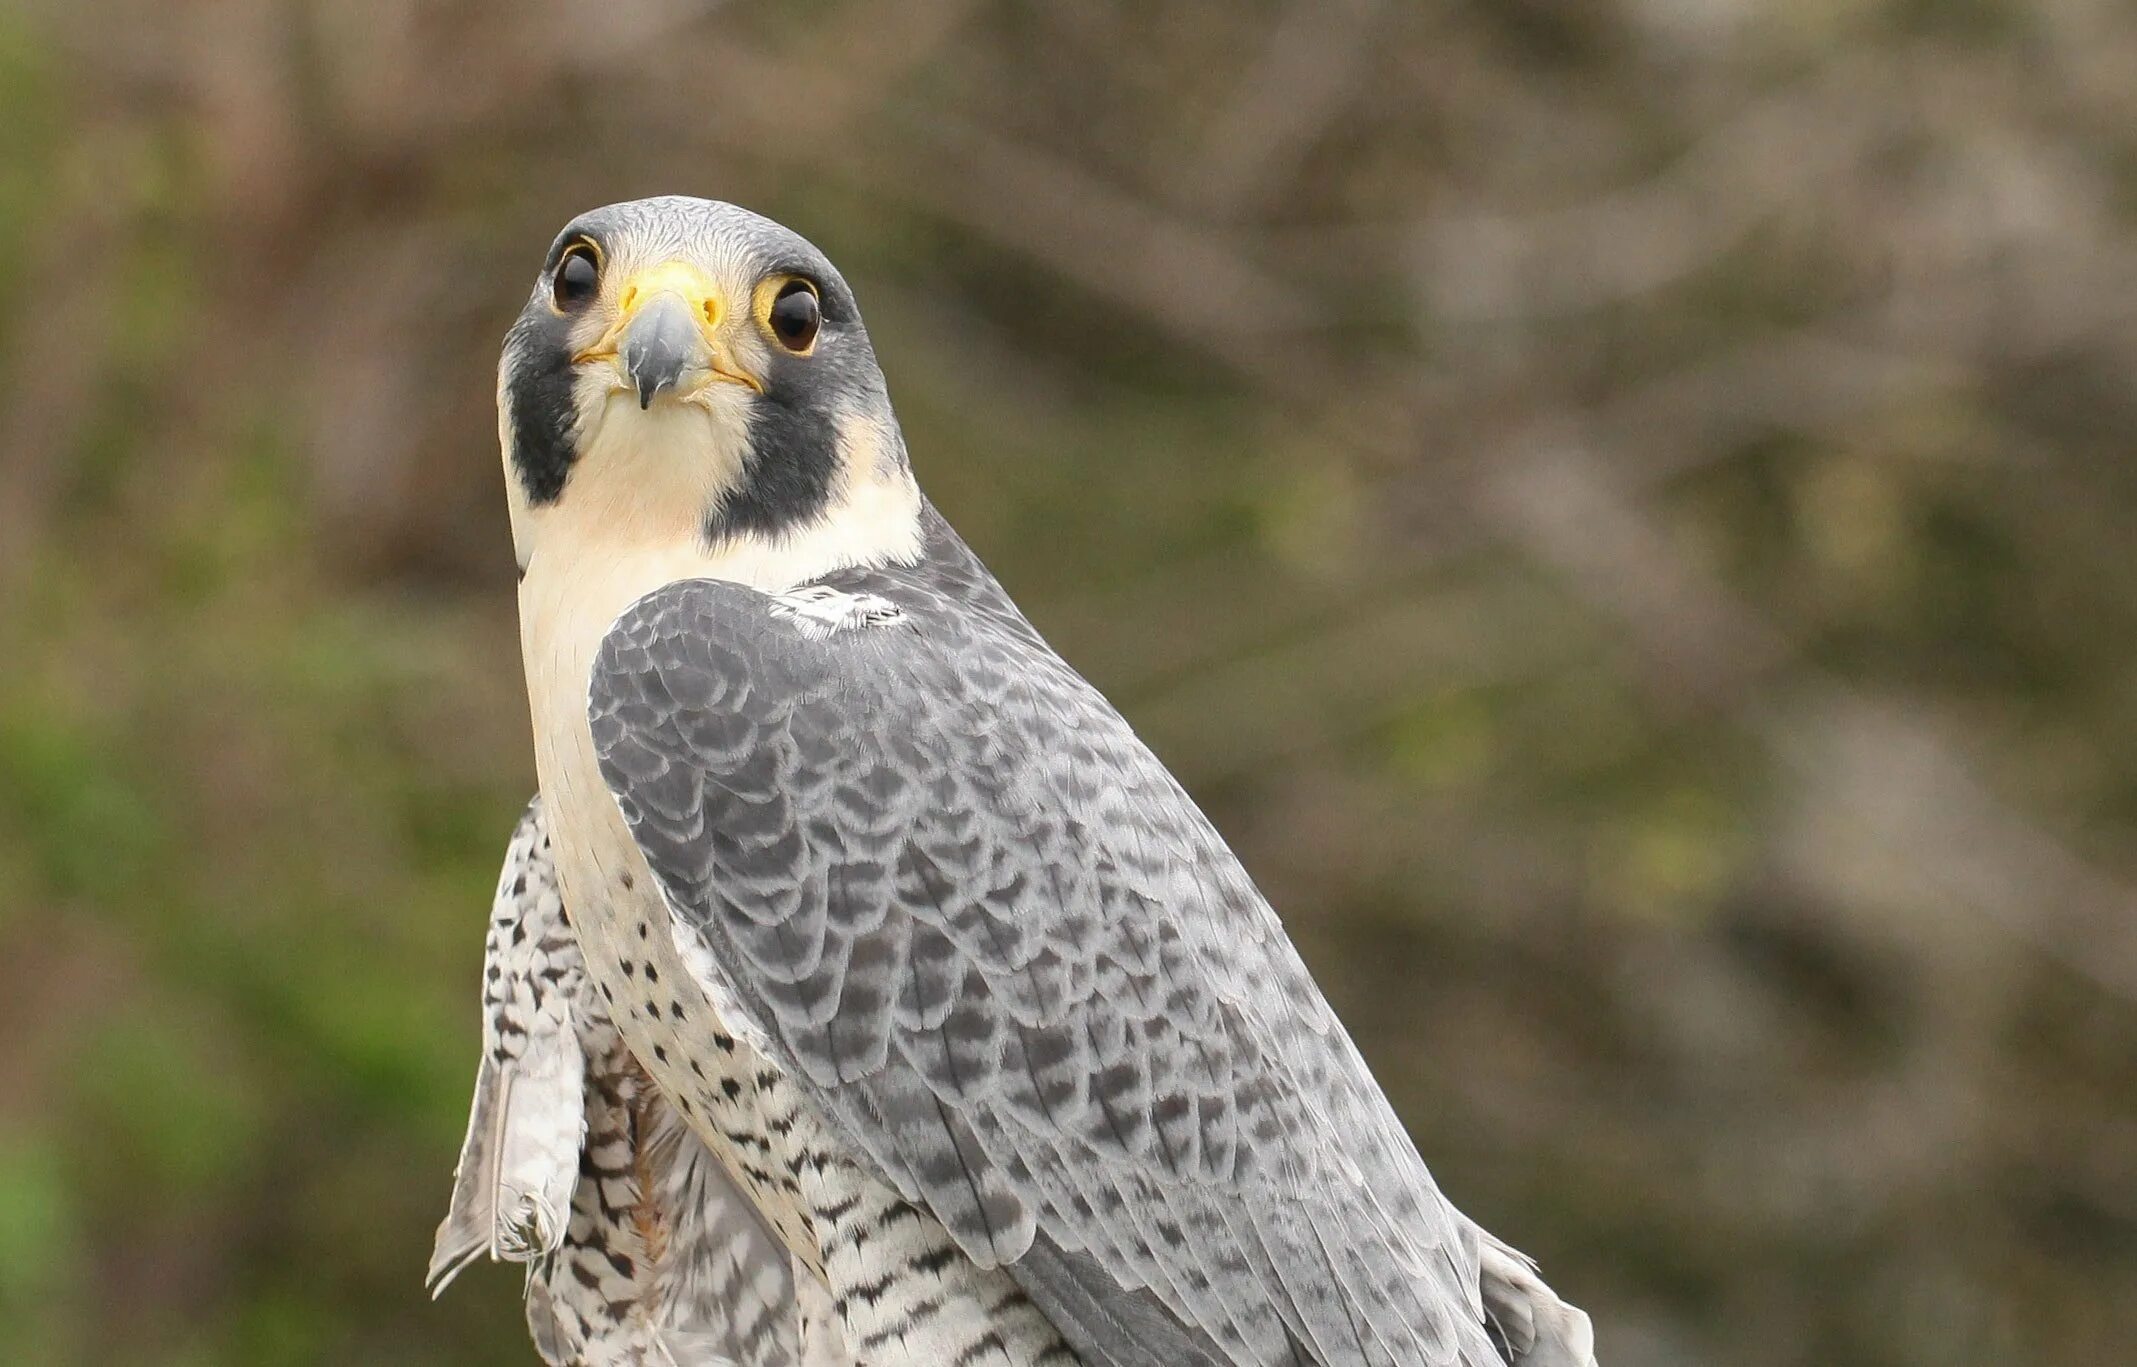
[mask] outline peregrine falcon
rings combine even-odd
[[[472,1219],[440,1233],[443,1268],[507,1237],[583,1252],[633,1199],[690,1236],[737,1221],[723,1266],[764,1268],[778,1335],[829,1308],[820,1342],[869,1367],[1521,1364],[1578,1367],[1593,1360],[1590,1327],[1520,1257],[1448,1204],[1262,896],[1203,814],[1105,699],[1057,656],[920,491],[852,290],[821,252],[786,228],[729,204],[672,196],[593,210],[558,235],[502,352],[498,397],[544,836],[523,828],[521,865],[552,859],[559,906],[543,925],[559,965],[508,971],[519,1034],[491,1041],[493,1074],[542,1078],[559,1117],[490,1076],[460,1173]],[[611,1112],[629,1113],[653,1099],[706,1154],[686,1193],[651,1176],[604,1191]],[[556,1156],[572,1142],[573,1070],[585,1086],[579,1180]],[[641,1360],[589,1346],[586,1362]],[[529,1064],[538,1028],[554,1056]],[[659,1281],[660,1259],[623,1275]]]

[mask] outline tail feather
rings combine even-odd
[[[1596,1367],[1593,1328],[1586,1313],[1562,1301],[1540,1277],[1533,1261],[1487,1233],[1480,1233],[1481,1291],[1488,1327],[1510,1367]]]

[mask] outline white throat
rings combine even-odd
[[[742,395],[717,384],[700,401],[663,404],[642,412],[626,393],[609,393],[559,500],[539,507],[527,504],[508,462],[514,538],[523,568],[521,596],[523,628],[555,625],[554,610],[569,606],[571,616],[602,615],[602,630],[635,599],[668,582],[691,577],[721,578],[777,593],[842,567],[911,562],[920,552],[919,494],[888,421],[849,415],[836,422],[839,463],[825,511],[811,523],[774,535],[740,533],[709,543],[704,535],[709,512],[742,475],[748,423]]]

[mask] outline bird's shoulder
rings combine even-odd
[[[624,610],[606,632],[591,671],[589,702],[596,733],[614,738],[620,721],[648,727],[670,710],[702,719],[725,715],[739,722],[776,720],[849,726],[895,720],[900,729],[932,724],[954,730],[971,722],[1005,734],[1097,725],[1138,746],[1104,697],[1055,653],[969,548],[929,509],[920,556],[909,563],[841,567],[775,592],[720,578],[680,579],[650,591]],[[966,704],[955,716],[932,708],[953,699]]]

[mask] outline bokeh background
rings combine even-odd
[[[1605,1364],[2104,1364],[2137,1339],[2137,11],[2115,0],[1615,0],[757,4],[624,0],[9,0],[0,20],[0,1359],[29,1364],[527,1364],[511,1271],[482,1269],[433,1306],[420,1287],[472,1080],[481,928],[500,844],[532,782],[492,411],[494,351],[557,227],[582,207],[667,190],[736,199],[798,226],[840,262],[863,298],[924,483],[1069,658],[1107,690],[1212,811],[1276,901],[1449,1191],[1595,1314]]]

